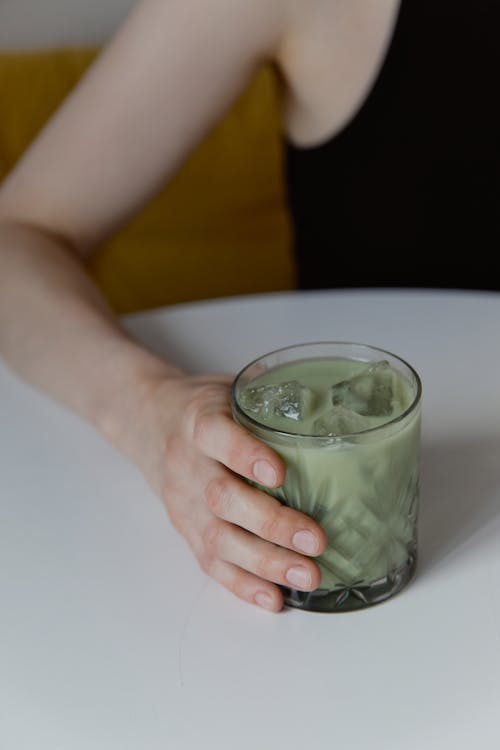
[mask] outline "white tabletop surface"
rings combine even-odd
[[[350,614],[319,614],[288,610],[276,616],[240,602],[204,576],[138,471],[76,417],[24,385],[0,366],[0,750],[249,750],[255,748],[369,750],[498,750],[500,695],[500,294],[449,292],[338,292],[283,294],[180,306],[129,317],[127,326],[150,345],[194,371],[237,370],[255,356],[281,346],[312,340],[352,340],[386,347],[413,363],[424,381],[424,404],[420,560],[417,578],[399,596],[379,606]]]

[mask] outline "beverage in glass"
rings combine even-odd
[[[320,611],[344,611],[362,608],[383,601],[401,590],[414,574],[417,556],[417,525],[418,505],[421,383],[418,375],[408,363],[390,352],[366,345],[327,341],[290,347],[263,356],[246,366],[235,379],[232,388],[232,407],[235,420],[276,451],[286,462],[286,479],[278,489],[261,488],[287,505],[308,514],[322,526],[328,537],[328,549],[317,559],[321,572],[321,584],[313,593],[284,588],[286,604],[299,608]]]

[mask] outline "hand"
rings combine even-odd
[[[326,545],[326,535],[315,521],[244,482],[242,476],[271,488],[281,486],[285,476],[285,464],[274,452],[233,421],[229,399],[230,376],[209,376],[165,378],[151,390],[145,410],[148,438],[141,441],[142,455],[135,458],[162,499],[173,525],[187,540],[204,571],[240,598],[272,611],[279,611],[283,605],[283,596],[276,583],[305,591],[315,590],[320,584],[320,570],[311,558],[321,553]]]

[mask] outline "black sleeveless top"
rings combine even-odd
[[[289,200],[294,227],[299,286],[303,288],[366,286],[417,286],[500,289],[500,275],[494,268],[500,241],[500,0],[403,0],[391,44],[377,80],[360,110],[339,134],[317,147],[302,148],[286,143],[286,172]]]

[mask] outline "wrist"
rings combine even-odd
[[[138,457],[144,450],[142,446],[147,435],[154,431],[156,422],[153,405],[158,387],[169,380],[179,380],[184,374],[182,370],[154,355],[131,340],[127,347],[113,358],[111,364],[111,373],[105,390],[96,401],[92,421],[102,436],[116,448],[138,463]]]

